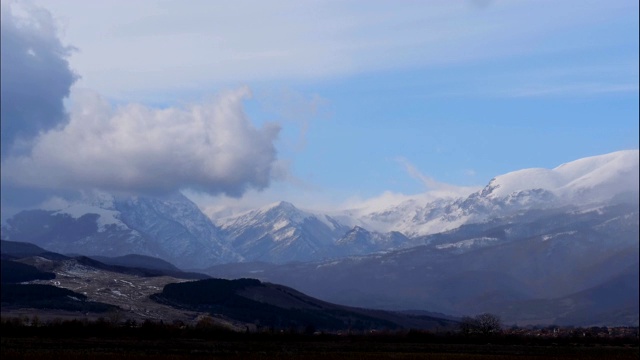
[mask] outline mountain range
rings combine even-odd
[[[551,169],[525,169],[497,176],[484,187],[470,190],[464,195],[436,192],[406,197],[401,201],[374,207],[367,206],[325,213],[303,210],[288,202],[281,202],[233,216],[210,219],[191,201],[180,193],[162,197],[128,196],[93,193],[78,201],[64,202],[56,207],[25,210],[8,219],[2,227],[2,239],[30,242],[55,252],[111,257],[135,254],[158,257],[185,269],[206,269],[213,275],[236,276],[257,275],[260,280],[275,281],[296,288],[323,299],[350,305],[400,309],[425,309],[456,314],[484,311],[500,312],[508,320],[536,322],[580,318],[576,313],[606,308],[595,300],[585,303],[574,299],[599,298],[610,282],[636,280],[638,271],[638,203],[639,163],[638,150],[628,150],[576,160]],[[539,312],[528,316],[518,308],[537,301],[564,304],[563,312],[549,312],[546,321]],[[637,287],[631,288],[630,300],[637,299]],[[566,303],[582,304],[567,308]]]
[[[196,205],[180,193],[162,197],[125,197],[93,192],[80,201],[66,202],[53,209],[34,209],[21,212],[6,221],[2,228],[3,239],[31,242],[62,253],[81,253],[87,255],[121,256],[133,253],[163,258],[183,268],[204,268],[215,264],[254,261],[281,263],[296,261],[312,261],[405,248],[423,244],[422,236],[454,229],[465,224],[479,223],[525,210],[586,206],[591,204],[632,201],[638,197],[638,150],[631,150],[582,159],[550,169],[525,169],[495,177],[483,188],[462,197],[442,196],[415,196],[396,204],[390,204],[382,208],[360,208],[337,211],[327,214],[300,210],[290,203],[281,202],[231,217],[208,219]]]
[[[233,278],[249,276],[290,286],[313,296],[337,303],[385,309],[422,309],[456,315],[490,312],[498,314],[507,322],[523,324],[602,325],[638,325],[639,238],[638,203],[606,206],[580,210],[573,209],[531,210],[482,223],[465,225],[448,232],[424,236],[419,239],[424,245],[399,250],[307,263],[294,263],[281,265],[265,263],[246,263],[218,265],[205,271],[218,277]]]

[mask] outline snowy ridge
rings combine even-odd
[[[639,154],[638,150],[628,150],[603,155],[590,157],[563,164],[553,169],[526,169],[512,172],[494,178],[485,189],[490,189],[486,196],[494,198],[507,196],[515,192],[528,189],[543,189],[551,192],[560,198],[570,200],[576,200],[581,199],[585,202],[596,202],[608,200],[617,194],[626,191],[638,191]]]
[[[224,230],[235,227],[249,226],[253,224],[258,224],[272,213],[277,212],[279,219],[276,224],[272,223],[272,227],[275,231],[281,229],[290,224],[301,224],[307,218],[316,216],[298,209],[292,204],[288,202],[282,201],[267,205],[258,209],[251,210],[235,215],[218,219],[214,222]]]
[[[327,215],[303,211],[288,202],[279,202],[262,208],[246,212],[237,216],[218,219],[217,223],[226,234],[234,248],[245,258],[253,260],[269,261],[278,263],[298,260],[307,260],[328,257],[333,254],[332,247],[335,240],[349,229]]]
[[[619,196],[621,201],[633,196],[637,197],[639,185],[639,150],[628,150],[581,159],[561,165],[553,169],[536,168],[519,170],[495,177],[483,188],[464,196],[435,196],[427,197],[423,194],[406,198],[402,202],[393,204],[385,208],[377,204],[369,211],[365,208],[345,211],[342,218],[355,217],[350,223],[358,225],[370,230],[381,232],[398,231],[409,237],[416,237],[451,230],[465,224],[486,221],[494,217],[504,216],[523,210],[552,208],[569,205],[574,206],[583,206],[609,201]]]

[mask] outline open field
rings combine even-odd
[[[302,341],[298,342],[284,341],[232,341],[196,339],[156,340],[124,339],[69,339],[7,338],[3,337],[1,354],[3,359],[105,359],[109,358],[128,359],[185,359],[193,357],[219,359],[402,359],[551,359],[638,359],[638,348],[620,347],[557,347],[551,346],[436,344],[412,343],[378,343],[370,341],[357,342],[343,341]]]
[[[405,336],[342,336],[330,335],[308,336],[293,334],[232,334],[220,332],[206,332],[196,333],[191,336],[184,336],[177,332],[144,333],[127,331],[121,333],[105,332],[103,336],[89,336],[68,337],[63,334],[51,334],[33,329],[19,332],[16,337],[3,331],[0,356],[4,359],[108,359],[113,358],[134,360],[139,359],[169,359],[174,360],[196,358],[219,359],[391,359],[593,359],[637,359],[639,354],[637,343],[614,346],[601,344],[575,343],[554,344],[523,341],[519,343],[453,343],[444,338],[409,338]]]

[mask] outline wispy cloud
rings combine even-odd
[[[586,96],[621,93],[639,93],[639,87],[637,83],[608,84],[600,83],[580,83],[578,84],[552,84],[533,86],[528,86],[507,90],[502,92],[502,96],[507,97],[521,98],[528,97],[547,97],[570,96]]]
[[[593,64],[586,66],[575,66],[571,64],[556,65],[553,59],[545,65],[523,63],[508,69],[498,69],[490,68],[482,72],[472,71],[462,71],[448,75],[443,82],[441,87],[437,87],[429,97],[445,98],[449,97],[500,98],[585,97],[612,94],[635,94],[639,93],[638,78],[638,62],[618,59],[609,61],[603,60],[591,60]]]
[[[497,96],[512,97],[558,97],[575,96],[579,97],[610,94],[638,93],[638,62],[618,59],[617,61],[591,60],[597,63],[586,66],[557,65],[552,67],[545,67],[524,69],[519,72],[508,72],[502,75],[499,80],[505,88],[501,91],[497,91]]]
[[[579,1],[475,1],[461,2],[443,1],[391,2],[373,0],[363,7],[361,1],[306,1],[230,2],[194,1],[187,6],[179,1],[140,1],[113,4],[78,1],[46,3],[63,18],[70,18],[65,39],[83,49],[72,56],[72,63],[83,76],[81,86],[97,89],[111,96],[122,96],[139,92],[178,90],[188,88],[205,88],[223,83],[283,79],[321,79],[381,70],[450,65],[554,51],[553,40],[566,29],[610,21],[618,14],[637,11],[637,4],[627,1],[587,2]]]
[[[308,95],[289,89],[283,88],[281,89],[266,89],[256,92],[255,98],[259,102],[265,116],[269,116],[274,118],[279,122],[291,124],[298,128],[298,134],[295,143],[288,143],[284,145],[296,152],[301,151],[307,146],[307,133],[311,122],[327,115],[328,101],[316,93]]]
[[[417,180],[425,186],[425,190],[430,191],[446,192],[457,193],[459,192],[464,193],[468,192],[469,187],[463,187],[445,183],[438,181],[432,177],[427,175],[423,173],[413,164],[403,157],[396,157],[395,161],[404,167],[405,171],[413,178]]]

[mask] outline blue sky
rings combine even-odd
[[[333,206],[374,197],[386,192],[414,194],[446,186],[484,186],[493,176],[527,167],[552,167],[578,158],[638,147],[638,42],[638,2],[631,1],[304,1],[240,2],[180,1],[92,2],[42,0],[28,3],[50,12],[52,18],[44,20],[33,7],[3,1],[3,11],[11,5],[13,17],[34,18],[51,26],[39,26],[65,45],[77,48],[65,56],[70,70],[80,76],[63,101],[70,110],[74,104],[102,115],[71,116],[76,127],[58,137],[31,139],[32,158],[3,157],[3,166],[24,177],[39,178],[36,169],[55,163],[61,174],[56,181],[26,181],[3,177],[3,190],[36,188],[43,193],[64,190],[64,185],[134,192],[145,187],[163,191],[175,188],[198,189],[188,193],[204,208],[255,206],[282,199],[308,208]],[[209,162],[205,149],[185,144],[184,151],[203,153],[191,161],[206,169],[227,169],[215,176],[191,169],[181,170],[199,180],[176,177],[149,165],[150,180],[134,172],[112,188],[97,175],[101,168],[84,175],[77,164],[105,161],[104,153],[80,159],[37,158],[38,151],[58,149],[82,129],[84,139],[97,128],[85,124],[119,107],[127,109],[118,124],[153,113],[154,109],[180,109],[214,99],[229,106],[229,115],[247,122],[238,129],[231,120],[214,122],[242,141],[225,149],[229,151]],[[122,154],[144,154],[146,164],[155,164],[150,148],[166,157],[183,148],[176,138],[165,136],[170,127],[151,125],[155,137],[135,142],[149,147]],[[131,137],[131,133],[115,130],[109,144]],[[229,156],[247,167],[228,167]],[[189,114],[176,112],[171,115],[191,119]],[[168,180],[162,184],[153,180],[164,177]],[[192,154],[180,154],[188,162]],[[126,108],[136,103],[145,108]],[[8,20],[3,13],[3,31]]]

